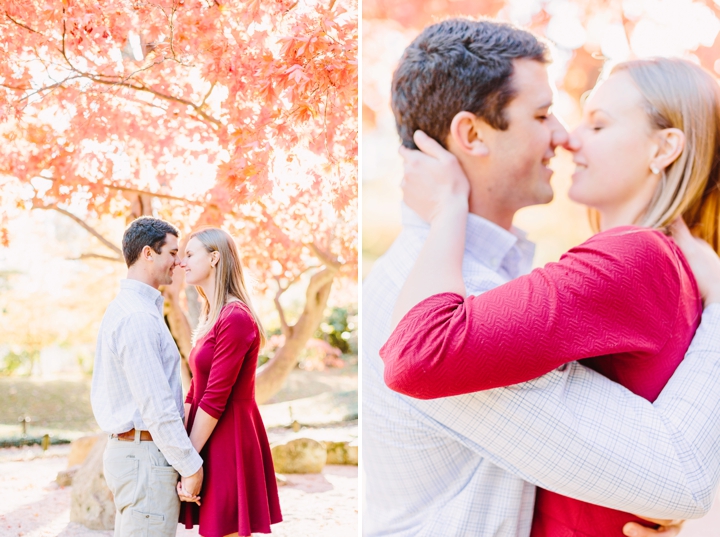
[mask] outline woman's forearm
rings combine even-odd
[[[449,292],[465,296],[465,286],[462,275],[462,267],[468,211],[468,201],[466,197],[457,196],[445,204],[431,222],[430,232],[409,276],[402,288],[394,309],[392,319],[393,328],[397,325],[406,313],[424,299],[437,294]]]
[[[191,407],[191,403],[184,403],[184,426],[187,431],[187,428],[189,417]]]
[[[215,427],[218,421],[218,419],[212,417],[200,407],[197,410],[190,435],[190,441],[197,452],[201,451]]]

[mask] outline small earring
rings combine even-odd
[[[651,171],[654,175],[656,175],[660,173],[656,165],[654,164],[653,163],[650,167]]]

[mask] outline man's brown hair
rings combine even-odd
[[[494,21],[453,18],[428,26],[418,36],[406,49],[393,76],[392,87],[392,106],[398,131],[404,146],[416,149],[412,136],[415,130],[422,130],[444,146],[453,117],[461,111],[470,111],[497,130],[506,130],[509,125],[504,113],[505,108],[516,95],[512,85],[513,59],[530,59],[545,63],[549,61],[548,47],[531,33],[511,25]]]

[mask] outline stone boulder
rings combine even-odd
[[[107,435],[104,433],[94,435],[81,437],[71,442],[70,451],[68,458],[68,468],[78,465],[82,465],[91,450],[97,441],[102,437]]]
[[[73,479],[70,520],[83,525],[90,529],[97,530],[110,530],[114,529],[115,509],[112,495],[106,483],[103,473],[103,454],[108,440],[107,435],[100,435],[99,439],[95,442],[82,465],[77,471]]]
[[[335,442],[325,441],[324,443],[327,453],[327,464],[358,465],[358,448],[357,441],[349,442]]]
[[[327,460],[327,451],[324,445],[315,440],[307,438],[295,439],[283,444],[277,444],[272,447],[272,454],[275,471],[282,474],[295,474],[320,473],[325,465]]]
[[[57,484],[62,487],[72,486],[72,481],[75,475],[81,466],[79,465],[75,465],[63,470],[59,471],[56,480]]]

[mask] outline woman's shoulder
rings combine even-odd
[[[241,301],[238,300],[229,302],[223,306],[219,317],[216,326],[220,328],[227,326],[249,325],[255,328],[256,324],[253,316],[248,306]]]
[[[676,258],[677,248],[672,240],[660,230],[635,226],[619,226],[596,234],[573,250],[587,248],[613,254],[618,259],[628,259],[638,263],[654,260],[658,257]],[[643,259],[647,256],[651,259]]]

